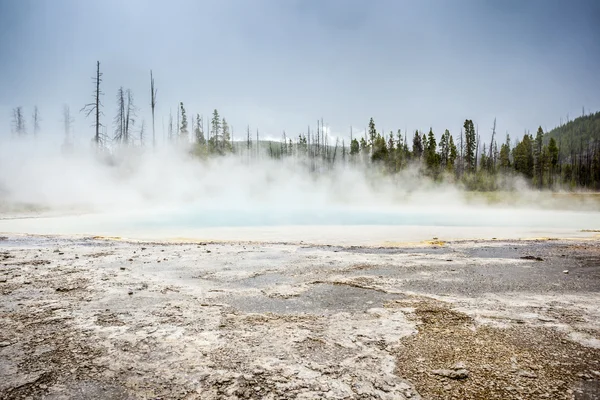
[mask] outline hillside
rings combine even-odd
[[[595,143],[600,141],[600,112],[579,117],[561,126],[555,128],[548,132],[546,136],[546,141],[553,137],[559,145],[562,156],[567,156],[573,153],[577,154],[589,147],[591,143]]]

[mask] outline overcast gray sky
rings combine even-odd
[[[446,127],[457,136],[465,118],[474,119],[483,135],[488,137],[494,117],[498,117],[498,131],[520,136],[525,129],[552,128],[569,114],[572,118],[581,114],[582,108],[600,110],[600,0],[427,0],[413,1],[391,0],[232,0],[210,1],[186,0],[0,0],[0,132],[10,132],[10,109],[21,104],[29,116],[37,103],[43,119],[42,128],[47,135],[60,133],[62,104],[68,104],[75,113],[77,136],[88,139],[94,133],[78,110],[91,99],[96,60],[102,62],[105,122],[111,123],[115,110],[115,95],[119,86],[133,89],[141,117],[149,123],[149,70],[153,69],[158,90],[157,135],[162,136],[162,119],[166,125],[170,108],[175,112],[178,102],[183,101],[189,113],[209,114],[215,107],[232,123],[238,136],[247,125],[276,138],[284,131],[295,136],[322,116],[335,134],[348,136],[350,127],[363,130],[371,116],[385,130],[433,128],[438,138]]]

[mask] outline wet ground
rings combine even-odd
[[[444,242],[436,239],[419,244],[382,247],[308,245],[303,243],[191,243],[129,242],[99,238],[68,238],[14,235],[0,238],[0,398],[93,399],[263,399],[420,399],[599,399],[600,391],[600,242],[597,238],[570,240],[479,240]]]

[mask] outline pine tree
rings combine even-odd
[[[464,126],[465,132],[465,159],[467,171],[471,172],[475,172],[476,168],[476,146],[477,146],[474,126],[472,120],[465,120]]]
[[[218,111],[214,109],[212,118],[211,123],[211,138],[208,140],[211,146],[211,150],[220,150],[221,132],[221,120]]]
[[[417,159],[418,161],[422,157],[424,149],[423,140],[422,142],[421,136],[418,130],[415,133],[413,140],[412,153],[413,158]]]
[[[181,140],[185,141],[189,141],[188,125],[186,111],[182,102],[180,102],[181,123],[179,131],[179,136]]]
[[[373,118],[371,118],[369,122],[369,128],[368,132],[369,136],[369,141],[368,145],[372,147],[374,146],[377,134],[376,127],[375,129],[375,124]]]
[[[232,146],[231,139],[230,128],[228,124],[225,119],[224,117],[222,120],[221,129],[222,133],[221,148],[221,152],[223,153],[228,151],[232,151]]]
[[[452,135],[449,135],[449,152],[446,167],[448,171],[453,171],[458,154],[457,148],[454,142]]]
[[[504,171],[505,172],[509,170],[511,166],[510,155],[511,151],[510,144],[510,136],[507,134],[505,143],[501,145],[500,153],[499,157],[500,161],[500,166]]]
[[[543,147],[543,139],[544,133],[541,127],[539,125],[536,135],[533,152],[534,158],[534,180],[538,187],[542,188],[543,182],[544,162],[544,158],[542,153]]]
[[[194,134],[196,141],[197,144],[203,146],[206,144],[206,140],[204,136],[203,127],[203,122],[199,114],[197,114],[196,117],[196,125],[195,129]]]
[[[437,172],[437,168],[439,164],[439,156],[437,153],[437,146],[435,136],[431,128],[430,129],[427,138],[425,149],[426,159],[426,164],[429,170],[435,173]]]
[[[360,149],[359,143],[357,139],[355,138],[353,138],[350,145],[350,155],[353,156],[357,155],[359,153]]]

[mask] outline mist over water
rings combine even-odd
[[[435,182],[421,175],[415,166],[393,176],[384,174],[376,168],[366,168],[359,163],[315,164],[308,160],[292,156],[281,160],[274,160],[265,155],[257,159],[255,154],[239,154],[202,160],[192,156],[186,146],[168,146],[156,148],[122,148],[110,153],[98,153],[92,145],[75,147],[69,150],[54,141],[4,140],[0,144],[0,232],[72,234],[120,234],[152,236],[194,235],[199,230],[296,226],[311,227],[343,227],[377,226],[447,228],[463,227],[537,229],[540,234],[558,230],[576,231],[600,228],[600,217],[597,200],[571,195],[556,196],[528,189],[518,178],[506,179],[506,185],[511,191],[493,194],[476,194],[464,192],[458,184]]]

